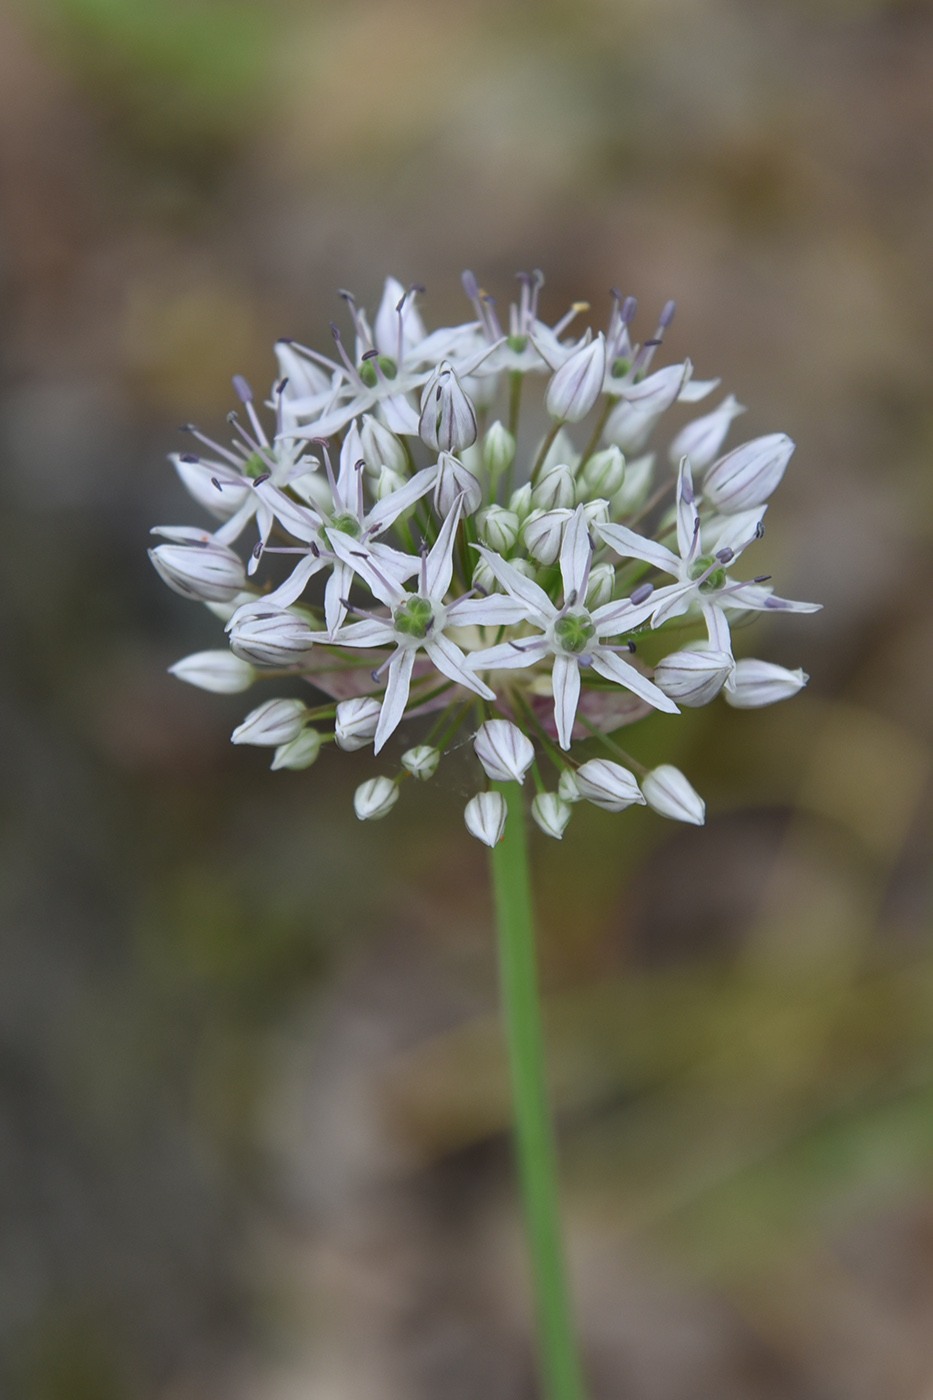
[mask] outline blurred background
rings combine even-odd
[[[165,460],[185,420],[222,431],[233,371],[270,384],[273,338],[289,334],[326,350],[339,285],[374,306],[385,273],[425,283],[428,324],[463,318],[462,266],[507,301],[517,268],[543,267],[546,319],[585,297],[601,324],[611,284],[638,295],[647,321],[670,295],[680,307],[666,346],[751,406],[731,441],[783,429],[799,442],[758,562],[793,596],[824,601],[821,615],[761,622],[742,647],[813,675],[797,700],[750,714],[716,706],[633,728],[624,741],[645,762],[676,761],[708,799],[708,826],[682,830],[641,809],[619,817],[579,808],[561,846],[536,836],[542,963],[575,1292],[595,1400],[933,1400],[933,973],[928,870],[932,691],[933,7],[901,0],[93,0],[5,0],[0,6],[0,283],[3,647],[3,971],[0,980],[0,1395],[26,1400],[530,1400],[536,1393],[525,1265],[513,1186],[484,852],[461,827],[470,768],[453,760],[381,825],[359,826],[349,799],[373,755],[325,756],[310,772],[268,774],[268,752],[230,748],[228,736],[250,701],[202,694],[165,675],[173,660],[219,641],[214,619],[164,588],[145,559],[148,526],[198,518]]]

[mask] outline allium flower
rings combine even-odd
[[[733,706],[751,708],[793,695],[807,681],[803,673],[731,655],[730,620],[741,612],[812,612],[817,605],[777,598],[766,578],[734,579],[731,569],[762,532],[762,517],[794,449],[786,434],[768,434],[718,456],[740,405],[732,394],[670,435],[658,454],[642,450],[673,404],[700,403],[720,381],[694,379],[691,360],[654,366],[675,307],[668,302],[641,345],[634,338],[636,301],[613,290],[606,329],[575,327],[588,306],[578,302],[552,326],[538,312],[543,276],[520,273],[520,295],[501,322],[494,301],[468,272],[462,280],[475,318],[429,333],[416,307],[416,292],[389,278],[372,322],[350,293],[342,293],[353,328],[348,338],[335,326],[333,359],[293,340],[279,341],[269,420],[240,375],[229,447],[191,427],[205,454],[175,454],[177,474],[210,520],[208,526],[161,527],[152,562],[171,589],[204,605],[226,624],[231,650],[198,652],[170,668],[184,682],[232,694],[270,675],[318,691],[318,701],[286,695],[261,702],[234,732],[233,742],[272,747],[274,770],[309,768],[328,741],[347,754],[371,747],[386,762],[386,742],[404,725],[407,745],[393,775],[366,776],[353,799],[358,817],[373,821],[393,809],[403,781],[430,779],[463,724],[472,726],[477,781],[532,784],[531,813],[542,833],[560,840],[575,803],[585,800],[614,812],[645,802],[678,821],[701,822],[704,804],[681,772],[662,762],[641,780],[601,749],[625,756],[609,734],[651,713],[708,704],[722,689]],[[519,415],[527,377],[536,376],[553,428],[532,453],[520,453]],[[503,835],[507,804],[499,791],[481,791],[466,805],[466,827],[490,847]],[[631,654],[647,628],[663,635],[677,623],[676,645],[652,669]],[[679,463],[673,521],[665,499],[667,459]],[[237,546],[252,521],[259,537]]]

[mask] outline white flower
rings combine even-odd
[[[502,554],[507,554],[513,549],[517,541],[520,524],[517,514],[501,506],[493,505],[479,512],[476,519],[477,532],[481,541],[496,552]]]
[[[399,791],[397,784],[387,777],[380,776],[364,781],[356,790],[354,796],[354,807],[357,818],[361,821],[378,820],[386,816],[398,801]]]
[[[703,487],[704,499],[710,501],[721,513],[730,514],[751,509],[766,502],[779,484],[796,445],[785,433],[775,433],[746,442],[718,460],[710,469],[704,480]]]
[[[479,508],[483,499],[483,489],[477,478],[450,451],[442,451],[438,458],[433,497],[435,510],[442,517],[448,515],[455,505],[459,497],[463,496],[463,513],[470,516]]]
[[[532,817],[540,829],[548,836],[560,840],[572,814],[572,808],[559,794],[546,792],[537,795],[532,802]]]
[[[205,532],[187,527],[159,527],[150,532],[169,538],[173,543],[161,544],[148,551],[150,559],[162,579],[176,592],[183,596],[201,601],[228,602],[246,586],[246,576],[242,562],[236,553]]]
[[[716,650],[732,655],[730,630],[725,608],[740,610],[810,612],[819,610],[820,605],[777,598],[761,579],[746,583],[733,582],[727,575],[726,569],[763,530],[759,522],[750,538],[738,545],[720,547],[717,539],[710,544],[708,554],[701,554],[701,525],[689,462],[684,457],[680,465],[677,495],[677,540],[679,553],[624,526],[612,523],[596,525],[596,529],[604,541],[623,557],[638,558],[675,577],[679,583],[657,591],[649,611],[653,627],[685,613],[694,604],[698,605],[706,623],[710,645]]]
[[[494,781],[513,781],[523,783],[525,774],[534,760],[534,748],[527,736],[513,723],[504,719],[491,719],[482,724],[474,740],[474,750],[489,778]]]
[[[423,743],[405,751],[402,755],[401,761],[404,768],[413,776],[422,781],[426,781],[432,777],[438,766],[440,758],[439,749]]]
[[[620,402],[614,407],[607,420],[603,435],[607,442],[616,444],[624,453],[633,452],[642,448],[659,419],[678,398],[692,373],[692,363],[687,360],[680,364],[669,366],[639,381],[626,385]]]
[[[301,700],[280,698],[267,701],[249,713],[243,722],[234,730],[231,740],[234,744],[245,744],[276,747],[290,742],[299,736],[304,726],[306,707]]]
[[[491,848],[498,844],[504,833],[507,810],[505,799],[499,792],[483,792],[475,796],[467,803],[464,814],[465,823],[469,832],[478,839]]]
[[[333,530],[330,537],[336,552],[366,583],[377,599],[391,610],[390,618],[373,617],[344,627],[334,637],[341,646],[373,648],[395,645],[394,653],[382,666],[388,673],[380,720],[375,735],[375,749],[378,753],[399,724],[407,704],[416,654],[422,649],[442,676],[489,700],[495,699],[494,693],[471,670],[461,649],[444,633],[448,627],[509,625],[519,620],[523,610],[515,601],[498,596],[486,598],[459,597],[449,604],[445,601],[453,573],[452,554],[462,507],[462,497],[443,523],[433,547],[421,560],[418,592],[407,592],[389,573],[384,573],[368,548]]]
[[[702,471],[714,460],[722,445],[734,418],[747,411],[731,393],[717,408],[710,413],[687,424],[674,438],[669,449],[669,460],[676,467],[683,456],[688,458],[694,471]]]
[[[618,812],[634,804],[645,804],[646,800],[631,772],[612,760],[598,758],[590,760],[576,770],[574,777],[578,791],[584,799],[607,811]]]
[[[326,633],[313,630],[302,616],[287,610],[269,606],[266,599],[239,609],[227,627],[232,651],[239,657],[258,666],[275,667],[294,665],[305,659],[316,641],[326,639]]]
[[[387,467],[404,477],[408,467],[408,459],[404,448],[398,437],[382,425],[374,416],[368,414],[363,417],[360,433],[363,456],[368,474],[374,477],[378,476],[382,467]]]
[[[560,464],[551,469],[546,475],[542,475],[538,483],[532,490],[532,508],[548,511],[558,508],[569,508],[574,505],[576,496],[576,486],[573,472],[567,464]]]
[[[641,788],[648,805],[662,816],[690,824],[701,825],[705,824],[705,803],[692,787],[682,772],[672,765],[663,764],[648,773],[641,781]]]
[[[761,660],[746,658],[737,662],[734,675],[734,689],[725,693],[728,703],[737,708],[755,708],[769,705],[793,696],[805,686],[809,678],[802,669],[792,670]]]
[[[576,303],[552,329],[537,318],[537,306],[540,289],[544,283],[543,273],[536,269],[532,274],[524,273],[517,274],[521,287],[520,302],[509,307],[509,332],[507,337],[503,335],[494,300],[481,290],[473,273],[466,270],[462,276],[463,287],[476,312],[477,328],[489,346],[488,358],[483,369],[484,374],[497,375],[505,371],[519,374],[549,372],[561,364],[573,351],[576,346],[563,344],[559,337],[579,312],[588,310],[586,303]]]
[[[418,425],[418,431],[424,444],[435,450],[456,453],[471,445],[477,438],[477,425],[475,409],[452,366],[444,360],[425,385],[421,396],[421,414]]]
[[[359,750],[374,739],[382,707],[379,701],[372,697],[365,696],[353,698],[339,703],[336,708],[335,731],[335,739],[339,748],[349,752]]]
[[[516,443],[514,435],[497,419],[487,430],[484,437],[482,450],[484,466],[496,480],[512,463],[516,452]]]
[[[711,650],[695,651],[686,649],[670,654],[661,660],[655,668],[653,677],[655,684],[680,705],[690,707],[700,707],[709,703],[720,691],[733,672],[735,663],[729,653]]]
[[[277,747],[270,768],[275,771],[284,769],[300,771],[310,767],[318,758],[321,747],[321,734],[313,728],[306,728],[294,739]]]
[[[604,335],[600,332],[594,340],[581,346],[566,359],[551,379],[546,394],[545,405],[550,416],[562,422],[578,422],[588,414],[601,394],[606,373],[606,344]]]
[[[577,508],[567,528],[559,557],[564,589],[564,603],[559,609],[538,584],[521,576],[510,564],[482,546],[477,546],[509,597],[523,606],[526,621],[541,629],[540,635],[507,642],[472,654],[470,664],[478,671],[531,666],[548,655],[554,656],[552,678],[557,732],[561,748],[569,748],[581,686],[580,665],[590,666],[600,675],[628,689],[654,707],[675,714],[678,707],[634,667],[620,658],[617,648],[601,640],[630,630],[650,615],[654,603],[639,607],[627,599],[607,603],[591,612],[583,605],[593,553],[583,506]]]
[[[207,650],[187,656],[168,668],[170,673],[189,684],[216,693],[236,693],[246,690],[254,682],[257,673],[252,665],[234,655],[228,650]]]

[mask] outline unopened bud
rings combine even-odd
[[[315,642],[322,634],[314,631],[303,617],[286,609],[277,609],[260,602],[239,613],[228,626],[231,650],[239,657],[258,666],[277,667],[297,664],[307,656]]]
[[[377,501],[381,501],[395,492],[406,484],[406,479],[403,474],[388,466],[382,466],[375,481],[374,492]]]
[[[577,484],[578,497],[581,501],[594,497],[611,498],[621,489],[625,476],[625,459],[619,447],[613,444],[590,457],[583,468]]]
[[[667,655],[659,662],[654,671],[654,683],[669,697],[681,705],[692,708],[706,705],[717,695],[733,670],[733,658],[727,653],[715,650],[697,651],[687,649]]]
[[[481,484],[456,456],[445,450],[439,455],[433,495],[435,509],[442,518],[447,517],[459,498],[463,494],[463,515],[473,514],[483,502],[483,492]]]
[[[477,425],[474,407],[450,364],[444,360],[427,382],[422,393],[419,434],[427,446],[437,451],[457,452],[473,443],[477,435]]]
[[[256,678],[256,671],[252,665],[236,656],[228,650],[211,650],[197,653],[181,659],[169,668],[169,672],[188,684],[217,693],[238,693],[248,688]]]
[[[506,802],[499,792],[485,792],[475,795],[467,804],[463,815],[468,832],[492,849],[503,837],[507,812]]]
[[[246,586],[246,575],[242,561],[234,551],[206,535],[201,539],[187,543],[166,543],[149,550],[149,556],[156,570],[169,587],[182,596],[203,601],[228,602]],[[172,532],[177,536],[181,530]]]
[[[795,447],[793,440],[783,433],[776,433],[757,438],[738,447],[718,460],[710,469],[703,483],[704,498],[725,514],[733,514],[763,504],[778,486]]]
[[[705,802],[695,791],[682,772],[672,765],[664,764],[651,771],[642,779],[641,788],[648,805],[662,816],[690,824],[701,825],[705,823]]]
[[[483,463],[493,479],[497,479],[512,463],[515,457],[516,447],[515,436],[497,419],[487,430],[483,441],[482,450]]]
[[[301,733],[307,708],[301,700],[281,698],[267,701],[249,713],[244,720],[234,731],[231,737],[231,743],[275,747],[289,743]]]
[[[644,804],[646,800],[631,772],[613,761],[599,758],[590,760],[577,769],[574,776],[579,793],[586,800],[607,811],[617,812],[637,803]]]
[[[400,440],[372,415],[363,416],[360,432],[363,458],[367,474],[374,478],[378,477],[383,466],[388,467],[397,473],[404,476],[409,465],[405,450]]]
[[[557,840],[561,839],[572,814],[572,807],[557,793],[541,793],[534,798],[531,810],[534,821],[545,834]]]
[[[528,518],[523,526],[522,537],[528,551],[540,564],[551,565],[559,558],[564,529],[573,514],[568,508],[545,511],[534,511]]]
[[[530,483],[526,483],[513,492],[510,499],[508,508],[518,516],[520,521],[525,521],[532,510],[532,488]]]
[[[612,597],[615,581],[615,568],[607,562],[591,566],[585,601],[586,607],[592,610],[610,601]]]
[[[575,502],[575,480],[571,468],[565,464],[560,464],[551,470],[547,475],[542,477],[532,491],[532,504],[535,509],[549,510],[557,508],[571,508]]]
[[[357,818],[361,821],[378,820],[386,816],[398,801],[399,791],[397,784],[387,777],[380,776],[365,781],[356,790],[354,797],[354,808]]]
[[[488,594],[502,590],[495,575],[487,561],[481,557],[474,568],[471,581],[472,587],[483,594]]]
[[[381,702],[372,697],[365,696],[349,699],[339,703],[336,708],[335,731],[335,739],[338,747],[345,751],[355,751],[365,746],[373,740],[381,712]]]
[[[791,697],[799,692],[806,684],[809,678],[802,669],[790,670],[773,663],[747,657],[736,664],[733,679],[735,688],[723,691],[728,704],[736,708],[756,708],[772,704]]]
[[[684,455],[688,458],[694,471],[702,471],[715,459],[723,443],[734,418],[745,412],[745,408],[730,394],[717,408],[710,413],[687,424],[674,438],[669,448],[669,461],[676,467]]]
[[[517,514],[500,506],[494,505],[478,513],[476,521],[478,534],[480,541],[496,552],[505,555],[513,549],[517,541],[520,524]]]
[[[611,499],[610,508],[611,518],[617,519],[630,514],[640,508],[644,503],[651,487],[655,460],[655,453],[649,453],[633,461],[627,460],[623,485]]]
[[[558,784],[558,796],[567,803],[572,804],[583,800],[583,796],[577,785],[573,771],[566,767],[561,772]]]
[[[525,774],[534,760],[533,745],[524,733],[512,722],[504,719],[491,719],[482,724],[474,740],[474,750],[489,778],[494,781],[516,781],[523,784]]]
[[[440,751],[436,748],[425,743],[414,747],[403,753],[401,760],[403,767],[413,776],[422,781],[426,781],[432,777],[438,766],[440,758]]]
[[[600,332],[596,339],[574,351],[552,377],[546,393],[545,404],[551,417],[563,422],[578,422],[588,414],[601,394],[606,371],[606,351],[604,335]]]
[[[270,768],[275,771],[284,769],[298,771],[308,768],[317,760],[321,747],[321,734],[313,728],[306,728],[299,736],[288,743],[277,746]]]

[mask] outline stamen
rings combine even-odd
[[[192,424],[185,424],[180,427],[179,431],[190,433],[203,443],[214,451],[218,452],[230,462],[238,471],[242,470],[242,461],[228,449],[202,433]]]
[[[636,588],[630,596],[629,602],[636,607],[647,601],[654,591],[654,585],[648,583],[644,583]]]
[[[244,405],[252,401],[253,395],[251,387],[245,377],[239,374],[233,376],[232,382],[236,395]]]
[[[336,324],[331,321],[330,328],[344,366],[352,380],[360,388],[365,390],[365,386],[356,368],[350,359],[343,345],[340,331]]]
[[[180,460],[190,464],[197,464],[200,462],[200,458],[193,454],[185,453],[180,455]]]

